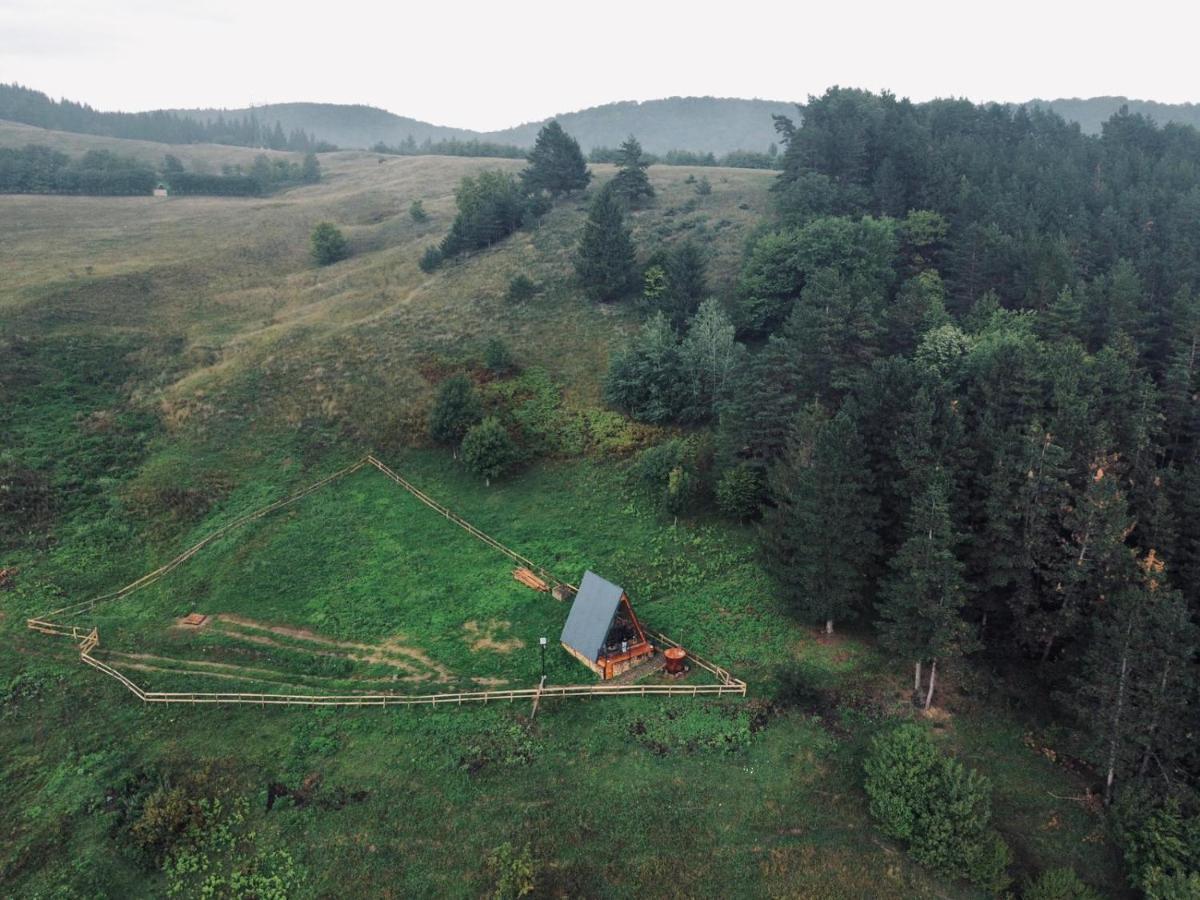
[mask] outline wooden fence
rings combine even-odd
[[[553,698],[624,696],[746,696],[747,684],[724,669],[687,651],[692,663],[718,677],[718,684],[623,684],[617,685],[601,684],[548,686],[505,690],[454,692],[417,695],[381,693],[343,694],[274,694],[226,692],[166,692],[146,691],[117,669],[91,654],[100,641],[98,629],[50,621],[51,617],[69,617],[93,610],[99,604],[123,599],[163,577],[218,538],[239,527],[304,498],[319,489],[370,464],[423,503],[486,544],[556,585],[576,588],[491,537],[419,489],[370,454],[359,461],[291,495],[238,518],[217,529],[167,563],[117,591],[56,609],[41,617],[27,618],[27,627],[42,634],[65,637],[77,641],[81,662],[116,680],[145,703],[190,704],[246,704],[260,706],[372,706],[453,705]],[[662,646],[681,647],[679,643],[661,633],[650,633]]]

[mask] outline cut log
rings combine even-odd
[[[512,571],[514,579],[537,591],[545,592],[549,592],[550,588],[547,583],[528,568],[518,568]]]

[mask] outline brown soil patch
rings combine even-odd
[[[175,619],[173,627],[177,629],[192,631],[200,630],[206,627],[211,623],[212,617],[196,613],[192,613],[185,616]]]
[[[398,635],[376,645],[332,639],[307,629],[262,623],[243,617],[230,614],[220,614],[215,617],[219,622],[237,627],[224,629],[227,634],[254,643],[285,648],[290,645],[272,639],[269,635],[277,635],[326,649],[303,648],[308,652],[318,655],[347,658],[361,662],[380,664],[399,669],[409,674],[402,680],[449,682],[453,680],[453,674],[445,667],[431,659],[421,651],[403,644],[403,635]]]
[[[471,681],[476,684],[483,687],[499,687],[507,685],[509,683],[508,679],[489,677],[473,677]]]
[[[465,632],[464,639],[469,643],[471,650],[476,652],[491,651],[506,654],[525,647],[524,641],[517,637],[502,638],[498,636],[501,632],[508,630],[512,625],[508,620],[489,620],[481,626],[476,620],[467,621],[463,627]]]

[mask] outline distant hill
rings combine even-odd
[[[614,147],[634,133],[648,152],[661,154],[673,148],[718,155],[741,149],[764,152],[775,139],[772,114],[798,116],[793,103],[719,98],[676,97],[661,100],[619,102],[555,116],[561,125],[580,141],[585,153],[595,147]],[[238,109],[170,109],[171,114],[212,124],[219,119],[242,120],[254,115],[260,122],[279,122],[285,132],[299,129],[341,147],[367,148],[379,142],[396,146],[411,137],[414,141],[475,140],[531,147],[539,129],[547,120],[526,123],[504,130],[485,132],[434,125],[369,106],[310,103],[285,103]]]
[[[14,84],[0,86],[0,118],[50,129],[179,144],[218,143],[299,151],[327,149],[327,144],[345,148],[368,148],[380,142],[390,146],[458,141],[477,141],[528,148],[545,120],[488,132],[437,125],[369,106],[303,102],[271,104],[235,109],[179,109],[132,113],[98,111],[84,104],[52,99],[42,93]],[[765,152],[777,139],[772,116],[785,115],[797,121],[800,114],[793,102],[707,97],[673,97],[658,100],[617,102],[554,116],[587,152],[599,147],[615,147],[631,133],[637,136],[646,151],[660,156],[673,149],[720,156],[738,150]],[[1078,122],[1086,133],[1099,133],[1103,122],[1126,103],[1133,112],[1144,113],[1160,124],[1176,122],[1200,127],[1200,104],[1169,104],[1115,97],[1031,99],[1026,105],[1049,108],[1070,121]]]
[[[367,148],[376,143],[398,144],[410,136],[419,143],[455,139],[464,140],[480,137],[478,132],[441,126],[402,116],[372,106],[298,102],[265,105],[236,109],[171,109],[170,114],[211,124],[221,120],[240,120],[254,116],[260,121],[271,123],[279,122],[283,131],[301,130],[313,134],[316,138],[344,148]]]
[[[1118,96],[1089,98],[1063,98],[1052,100],[1035,99],[1026,104],[1053,110],[1065,119],[1079,123],[1084,133],[1099,134],[1103,124],[1124,105],[1128,105],[1130,112],[1144,114],[1161,125],[1171,122],[1189,125],[1200,128],[1200,103],[1167,104],[1154,101],[1136,100]]]
[[[766,151],[769,145],[777,140],[772,115],[787,115],[794,120],[799,117],[795,104],[786,102],[706,97],[674,97],[660,100],[619,102],[555,116],[563,128],[579,140],[585,152],[595,147],[615,147],[631,134],[636,135],[646,151],[658,155],[674,148],[721,155],[736,150]],[[544,120],[484,135],[487,140],[524,146],[531,145]]]

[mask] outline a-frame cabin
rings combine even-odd
[[[623,589],[611,583],[592,572],[587,570],[576,595],[560,638],[562,644],[569,653],[605,680],[614,678],[654,652]]]

